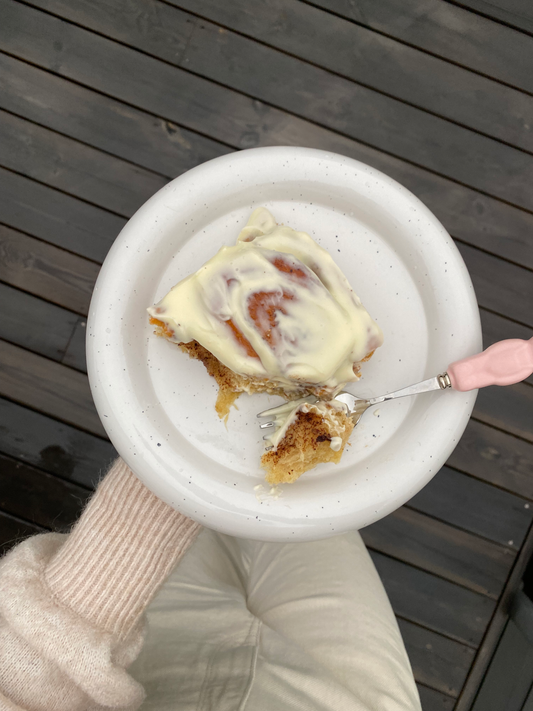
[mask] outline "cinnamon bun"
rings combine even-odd
[[[227,417],[231,406],[241,393],[265,392],[293,400],[313,395],[324,401],[331,400],[344,385],[360,378],[360,364],[369,358],[383,340],[380,328],[371,318],[340,269],[328,253],[307,234],[276,223],[269,211],[259,207],[252,214],[234,246],[224,247],[195,273],[180,282],[157,304],[147,310],[158,334],[177,344],[192,357],[201,361],[219,386],[216,409],[220,417]],[[306,411],[303,402],[282,437],[263,458],[263,466],[281,456],[282,450],[303,422],[325,423],[315,438],[315,452],[320,450],[324,461],[339,460],[351,430],[347,421],[342,423],[343,435],[335,434],[334,420],[343,418],[338,414],[332,418],[322,405]],[[272,474],[270,481],[292,480],[304,472],[301,465],[283,480]],[[308,423],[307,433],[313,429]]]

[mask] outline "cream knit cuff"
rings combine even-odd
[[[200,529],[199,525],[176,511],[159,499],[142,484],[122,460],[117,460],[101,484],[64,545],[51,560],[45,572],[45,578],[55,598],[95,626],[124,639],[135,625],[159,587],[194,540]]]

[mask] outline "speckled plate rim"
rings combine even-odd
[[[460,254],[440,222],[414,195],[390,177],[354,159],[314,149],[287,147],[269,147],[248,150],[220,157],[195,168],[171,182],[146,202],[128,222],[114,243],[101,269],[90,306],[87,337],[87,356],[89,380],[95,403],[106,432],[119,453],[145,484],[161,498],[179,510],[212,528],[231,535],[266,540],[305,540],[322,538],[368,525],[401,506],[427,483],[446,460],[464,431],[474,405],[476,393],[455,393],[450,397],[435,400],[430,413],[417,417],[421,450],[410,458],[409,472],[404,465],[392,490],[385,492],[376,485],[376,495],[360,505],[356,502],[337,511],[330,511],[326,517],[303,517],[304,506],[278,508],[262,518],[253,515],[254,505],[242,507],[242,499],[231,503],[216,498],[206,485],[191,488],[178,464],[190,464],[189,452],[184,447],[183,462],[166,460],[149,431],[150,425],[140,411],[124,416],[124,403],[135,397],[136,381],[128,371],[128,327],[123,323],[126,315],[125,305],[135,289],[135,279],[142,279],[142,262],[155,220],[164,223],[163,206],[179,212],[193,196],[222,204],[237,192],[244,181],[248,191],[266,175],[277,176],[278,183],[316,180],[329,185],[332,193],[351,190],[393,214],[405,227],[414,210],[424,218],[428,243],[416,245],[422,255],[425,249],[427,259],[446,260],[454,290],[449,309],[456,309],[457,337],[449,354],[453,360],[472,354],[481,349],[481,331],[478,308],[470,278]],[[436,292],[449,282],[440,282],[434,285]],[[133,277],[126,282],[125,273]]]

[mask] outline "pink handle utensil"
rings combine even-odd
[[[533,373],[533,338],[528,340],[514,339],[505,340],[494,344],[481,353],[452,363],[445,373],[421,382],[381,396],[367,399],[359,398],[348,392],[341,392],[335,396],[335,400],[343,403],[356,425],[367,409],[372,406],[398,398],[452,388],[459,391],[467,391],[491,385],[508,385],[520,382]],[[258,417],[276,417],[280,408],[276,407],[258,414]],[[260,425],[261,430],[275,426],[275,420]],[[310,397],[308,402],[316,402],[317,397]],[[266,435],[263,439],[269,439],[270,435]]]
[[[514,339],[503,340],[494,344],[479,354],[454,362],[448,367],[447,372],[450,379],[452,388],[459,391],[467,391],[492,385],[508,385],[520,382],[533,373],[533,338],[528,340]]]

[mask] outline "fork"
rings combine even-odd
[[[495,343],[479,354],[454,362],[448,367],[446,372],[421,382],[378,397],[367,399],[359,398],[348,392],[341,392],[335,396],[333,400],[343,403],[356,426],[368,408],[393,399],[439,390],[454,389],[460,391],[467,391],[491,385],[508,385],[520,382],[533,373],[533,338],[528,340],[510,339]],[[275,407],[257,414],[257,418],[272,417],[280,407]],[[276,422],[268,421],[260,425],[261,430],[275,426]],[[316,403],[319,399],[311,395],[306,401],[310,403]],[[267,440],[271,435],[265,435],[262,439]]]

